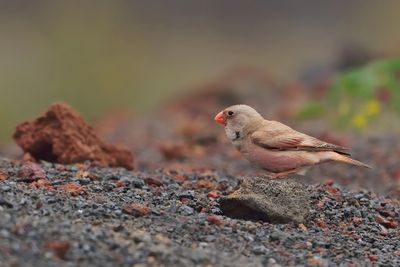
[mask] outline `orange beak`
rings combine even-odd
[[[223,111],[222,111],[216,115],[214,119],[217,122],[221,124],[226,125],[226,121],[225,117],[223,113]]]

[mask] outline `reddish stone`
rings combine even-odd
[[[211,191],[206,195],[210,198],[218,198],[219,196],[219,192],[217,191]]]
[[[53,250],[56,255],[61,259],[65,259],[65,256],[68,251],[70,248],[70,242],[68,241],[57,240],[53,241],[48,241],[44,244],[44,248],[49,250]]]
[[[56,167],[57,171],[62,172],[66,170],[66,166],[59,164],[58,164],[54,167]]]
[[[338,195],[340,191],[338,191],[340,190],[332,186],[327,186],[326,189],[326,191],[332,194],[333,195]]]
[[[215,188],[215,183],[212,182],[207,180],[201,180],[197,181],[194,185],[195,187],[199,187],[204,188],[211,189]]]
[[[350,220],[352,220],[353,224],[358,225],[362,223],[363,221],[363,219],[359,217],[354,217]]]
[[[323,265],[323,261],[322,263],[321,259],[315,257],[311,257],[313,258],[308,259],[308,265],[313,266],[321,266]]]
[[[116,187],[119,188],[125,187],[125,183],[122,181],[119,180],[115,182]]]
[[[81,192],[85,192],[85,189],[82,187],[74,183],[69,183],[71,184],[65,184],[58,187],[58,189],[62,190],[69,193],[74,196],[76,196],[80,194]]]
[[[91,175],[90,174],[88,171],[84,170],[80,170],[76,172],[75,176],[79,178],[87,178]]]
[[[18,125],[13,136],[16,142],[25,152],[29,153],[36,159],[42,159],[51,162],[66,164],[81,162],[88,160],[99,166],[103,166],[124,167],[128,169],[133,169],[134,165],[134,159],[132,153],[126,149],[121,149],[112,145],[106,144],[97,136],[92,127],[88,125],[80,115],[80,114],[67,105],[62,103],[57,103],[50,106],[47,112],[30,122],[24,122]]]
[[[142,204],[136,203],[130,203],[132,204],[127,204],[122,207],[123,212],[131,215],[142,216],[148,214],[150,211],[150,209],[146,206]]]
[[[376,222],[377,222],[382,225],[386,227],[387,228],[397,228],[398,224],[398,222],[394,219],[390,217],[385,218],[382,216],[378,215],[376,218]]]
[[[220,216],[215,215],[213,214],[209,214],[207,217],[207,221],[211,223],[216,225],[220,225],[224,223],[223,222]]]
[[[326,228],[327,226],[327,224],[325,220],[321,218],[320,218],[316,220],[317,225],[322,228]]]
[[[392,211],[388,210],[383,207],[376,207],[378,208],[374,208],[379,212],[379,214],[385,217],[395,217],[396,215],[394,211]]]
[[[163,185],[163,181],[161,179],[152,177],[148,177],[144,178],[144,181],[149,185],[157,186],[161,186]]]
[[[341,197],[341,193],[339,189],[335,187],[330,183],[325,186],[325,191],[329,193],[338,201],[340,201]]]
[[[54,188],[50,182],[45,179],[40,179],[31,183],[31,186],[42,187],[44,187],[48,189],[49,190],[55,189]]]
[[[75,175],[75,177],[82,178],[89,178],[91,180],[97,180],[98,177],[92,173],[88,172],[90,171],[84,170],[78,170]]]
[[[360,239],[360,236],[356,234],[351,231],[347,230],[343,230],[342,233],[343,234],[350,236],[354,239],[356,240]]]
[[[2,169],[0,169],[0,181],[8,179],[9,177],[8,173],[4,170]]]
[[[22,165],[18,172],[18,180],[20,181],[27,182],[31,182],[36,181],[40,179],[45,179],[46,177],[46,173],[38,164],[31,162],[27,162]]]
[[[378,260],[378,256],[376,255],[370,254],[367,256],[370,261],[375,262]]]
[[[182,182],[186,181],[188,177],[185,175],[181,174],[177,174],[173,177],[174,181],[178,182]]]

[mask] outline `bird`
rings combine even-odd
[[[369,165],[351,158],[350,150],[349,148],[325,142],[313,137],[295,130],[288,126],[277,121],[269,120],[264,119],[255,109],[247,105],[239,104],[224,109],[215,116],[215,121],[225,126],[225,132],[227,137],[230,141],[241,153],[248,160],[268,172],[271,178],[283,178],[293,174],[304,175],[313,166],[321,163],[333,161],[341,162],[367,168],[373,168]]]

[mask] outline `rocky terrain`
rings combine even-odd
[[[0,186],[0,224],[0,259],[3,266],[231,266],[283,266],[292,265],[329,266],[333,265],[360,266],[375,264],[395,266],[400,264],[400,244],[398,222],[400,215],[399,203],[379,197],[367,191],[350,192],[335,184],[310,185],[305,189],[309,197],[310,212],[304,223],[275,224],[259,221],[230,218],[224,215],[219,204],[220,198],[228,194],[238,186],[238,179],[219,171],[195,170],[176,173],[164,170],[132,172],[119,168],[104,168],[92,167],[86,164],[73,165],[20,163],[2,159],[0,165],[3,176]]]
[[[93,128],[85,124],[80,115],[67,106],[53,106],[38,118],[18,125],[14,138],[24,152],[12,145],[0,149],[0,242],[0,266],[272,266],[400,266],[400,192],[399,143],[395,134],[374,135],[340,135],[325,131],[318,121],[299,123],[292,125],[327,141],[352,147],[356,158],[374,165],[374,170],[370,171],[340,164],[327,164],[316,167],[306,176],[270,181],[258,170],[242,159],[240,155],[227,141],[222,128],[212,121],[213,115],[226,105],[243,102],[254,106],[272,118],[286,121],[291,111],[287,107],[295,105],[297,90],[269,91],[237,91],[234,87],[218,83],[196,95],[181,99],[155,113],[134,119],[119,113],[97,122]],[[274,86],[267,81],[260,80],[254,88]]]

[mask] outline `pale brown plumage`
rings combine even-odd
[[[307,169],[316,164],[329,161],[337,161],[364,167],[371,168],[370,166],[354,159],[350,158],[350,152],[348,148],[324,142],[315,138],[297,131],[279,122],[266,120],[256,111],[251,107],[244,105],[236,105],[227,108],[219,113],[214,119],[225,126],[226,135],[231,141],[249,161],[274,174],[275,177],[284,177],[291,173],[304,174]]]

